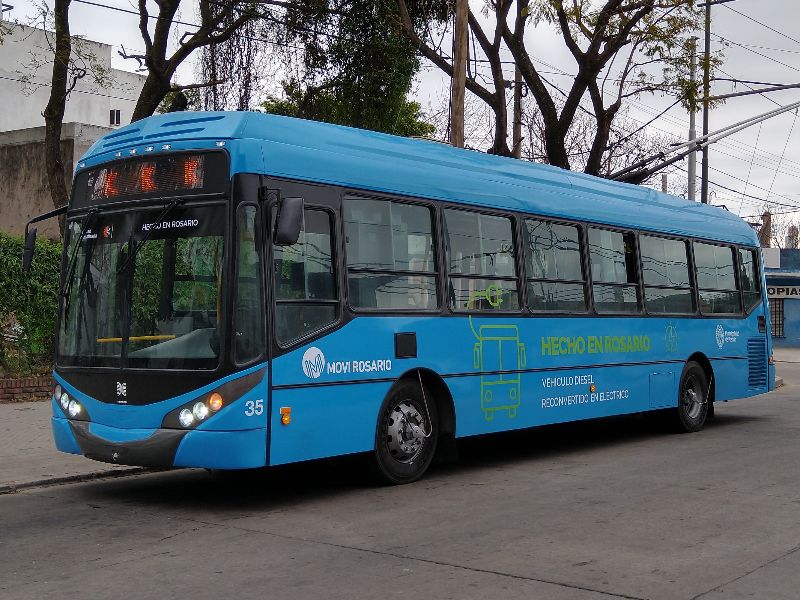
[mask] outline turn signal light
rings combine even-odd
[[[590,393],[595,393],[597,388],[595,384],[590,384],[589,391],[590,389]]]
[[[281,423],[284,425],[289,425],[291,422],[291,407],[280,407]]]
[[[774,365],[775,364],[774,355],[772,354],[770,354],[769,359],[769,361],[768,361],[770,365]]]
[[[214,412],[218,411],[222,408],[223,404],[223,400],[222,396],[217,392],[213,392],[209,397],[207,403],[209,408]]]

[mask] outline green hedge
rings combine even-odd
[[[21,237],[0,233],[0,332],[10,333],[10,325],[16,323],[20,326],[22,334],[14,341],[9,341],[0,335],[0,366],[7,375],[19,375],[45,371],[51,368],[54,351],[54,341],[57,312],[62,244],[44,239],[38,240],[31,270],[28,274],[22,272],[21,264],[24,241]]]

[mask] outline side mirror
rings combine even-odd
[[[35,243],[37,235],[37,229],[34,228],[29,230],[26,229],[25,240],[23,254],[22,266],[23,272],[28,273],[30,270],[32,261],[35,251]]]
[[[274,244],[280,246],[286,246],[295,244],[298,240],[300,232],[302,228],[303,220],[304,201],[302,197],[286,197],[281,200],[276,221],[274,236]]]

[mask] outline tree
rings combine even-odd
[[[147,8],[147,0],[139,0],[139,28],[145,48],[145,54],[130,54],[123,49],[120,53],[123,58],[136,60],[147,75],[132,116],[132,122],[152,115],[169,92],[203,88],[220,82],[210,81],[185,85],[173,85],[172,79],[177,69],[194,51],[212,44],[224,43],[247,22],[260,16],[259,2],[245,2],[237,0],[199,0],[199,24],[195,30],[184,33],[180,38],[176,49],[169,55],[169,45],[175,18],[182,0],[158,0],[159,9],[151,32],[151,16]]]
[[[550,164],[569,169],[571,162],[566,143],[579,111],[584,110],[583,101],[588,98],[595,123],[592,140],[583,165],[587,173],[597,174],[601,171],[614,120],[626,101],[647,92],[662,92],[687,97],[688,36],[697,26],[698,15],[691,0],[508,0],[491,0],[483,17],[491,22],[491,34],[485,33],[479,19],[470,11],[469,22],[472,34],[490,66],[492,89],[483,85],[475,74],[467,80],[467,88],[491,107],[495,115],[495,138],[492,151],[506,154],[507,114],[504,90],[506,86],[501,67],[504,53],[510,53],[540,114],[546,159]],[[552,28],[559,34],[576,64],[576,73],[563,91],[545,78],[527,46],[526,32],[531,25]],[[410,19],[406,0],[396,0],[404,32],[419,48],[421,53],[447,74],[453,73],[450,61],[440,44],[434,43],[428,29],[416,27]]]
[[[422,122],[419,105],[408,101],[407,96],[420,65],[415,48],[398,28],[394,10],[389,3],[370,0],[318,0],[314,2],[294,2],[285,15],[282,43],[286,77],[282,83],[282,97],[272,94],[265,105],[265,110],[374,130],[409,135],[429,135],[434,128]]]
[[[330,90],[315,90],[311,92],[302,89],[294,82],[285,83],[283,97],[271,95],[260,106],[265,112],[343,125],[354,126],[409,137],[430,137],[436,129],[434,125],[426,122],[419,103],[403,99],[392,113],[387,113],[384,118],[371,118],[366,122],[353,113],[352,106],[347,99]]]

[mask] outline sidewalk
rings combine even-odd
[[[50,426],[51,406],[49,402],[36,402],[0,404],[0,494],[8,493],[21,488],[95,478],[99,476],[113,476],[140,471],[142,469],[106,464],[82,457],[59,452],[55,449]]]

